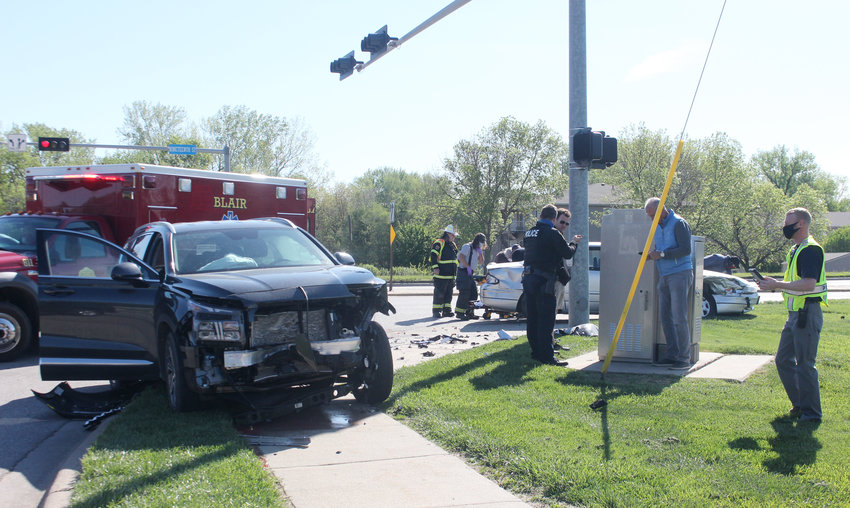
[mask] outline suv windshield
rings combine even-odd
[[[56,228],[62,220],[48,217],[17,217],[9,216],[0,219],[0,250],[4,250],[21,253],[24,252],[35,252],[36,248],[35,243],[35,230],[41,228]]]
[[[333,260],[302,232],[296,229],[268,228],[248,228],[237,230],[212,230],[179,232],[173,236],[176,272],[180,274],[227,271],[245,269],[297,266],[317,266],[334,265]]]

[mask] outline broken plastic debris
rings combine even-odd
[[[594,409],[598,409],[607,405],[607,401],[604,399],[599,399],[594,402],[594,403],[590,404],[590,408],[596,410]]]
[[[246,439],[250,444],[258,446],[289,446],[305,448],[310,444],[310,437],[291,437],[269,436],[264,436],[244,434],[240,434],[240,436]]]
[[[425,357],[431,357],[435,356],[435,353],[432,351],[427,351],[422,353],[422,355]]]
[[[503,329],[502,329],[498,331],[498,339],[496,340],[514,340],[515,338],[513,337],[507,332]]]
[[[597,326],[591,323],[586,323],[571,328],[569,332],[571,336],[572,335],[599,337],[599,332]]]

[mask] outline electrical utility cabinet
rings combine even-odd
[[[606,358],[632,284],[651,225],[651,220],[642,209],[611,209],[603,215],[602,226],[598,355],[601,361]],[[657,283],[659,278],[654,261],[647,259],[614,352],[612,360],[639,362],[653,362],[662,357],[666,350],[666,341],[658,313]],[[691,345],[691,362],[696,363],[699,356],[699,345],[701,334],[704,237],[692,236],[691,255],[694,268],[694,285],[690,292],[688,304]]]

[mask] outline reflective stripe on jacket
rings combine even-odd
[[[435,278],[450,279],[454,279],[457,269],[457,249],[453,241],[447,244],[445,240],[441,238],[433,243],[430,256],[432,270],[439,269],[439,274],[432,276]]]
[[[789,290],[782,291],[786,306],[789,311],[797,311],[803,308],[807,298],[820,297],[822,304],[826,305],[827,301],[827,282],[825,276],[825,257],[822,256],[823,259],[820,272],[820,276],[813,290],[809,292],[804,292]],[[798,274],[797,265],[797,260],[801,252],[806,248],[815,248],[820,249],[823,255],[823,249],[810,234],[795,250],[792,246],[786,256],[786,261],[787,267],[784,277],[784,281],[791,282],[802,279]],[[791,255],[794,251],[793,259]]]

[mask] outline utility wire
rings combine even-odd
[[[721,10],[705,59],[691,103],[679,139],[683,139],[686,129],[695,101],[707,64],[716,36],[725,8],[726,2],[728,0],[724,0]]]

